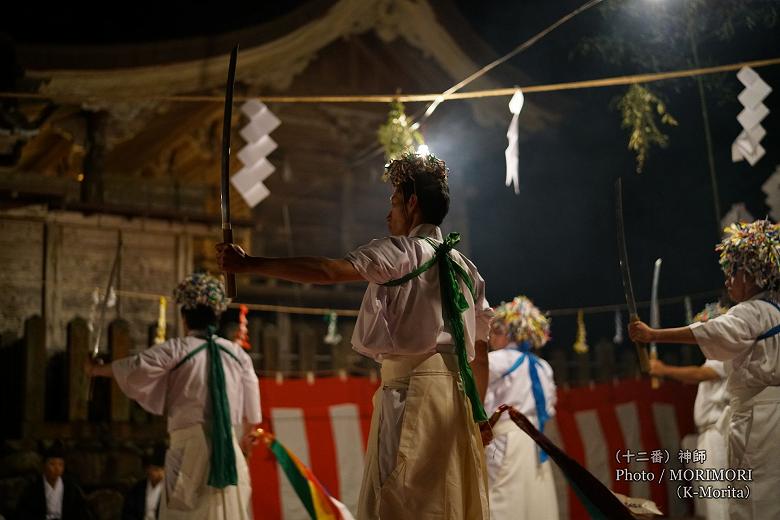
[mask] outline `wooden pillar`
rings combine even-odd
[[[60,257],[62,245],[62,226],[53,222],[46,222],[45,227],[45,253],[44,262],[45,262],[43,315],[45,320],[46,332],[46,346],[62,348],[65,342],[63,332],[66,326],[61,322],[62,308],[62,295],[60,289],[60,272],[61,266]]]
[[[638,377],[640,373],[639,369],[639,365],[636,352],[636,346],[627,339],[623,344],[621,348],[620,363],[620,369],[619,371],[622,378],[633,378]]]
[[[586,385],[592,382],[593,380],[590,367],[590,352],[580,354],[575,354],[576,383],[579,385]]]
[[[354,247],[352,232],[354,222],[353,205],[354,190],[353,188],[354,182],[352,169],[347,166],[344,170],[341,177],[341,203],[340,234],[341,248],[344,252],[351,251]]]
[[[571,383],[567,357],[563,349],[557,348],[550,351],[549,356],[545,356],[553,370],[554,379],[557,385],[566,385]],[[544,349],[541,352],[546,353]]]
[[[310,325],[303,323],[297,328],[300,371],[316,371],[316,354],[318,342],[314,331]]]
[[[288,371],[291,369],[292,337],[290,314],[282,312],[277,312],[277,337],[278,345],[277,370],[283,371]]]
[[[90,334],[85,320],[81,318],[75,318],[68,323],[67,334],[68,400],[68,421],[86,421],[88,417],[88,404],[90,384],[90,379],[84,375],[84,365],[90,354]]]
[[[603,338],[595,345],[596,367],[596,380],[603,383],[612,381],[616,377],[614,345],[613,342]]]
[[[342,340],[336,345],[331,346],[331,353],[333,368],[338,371],[348,371],[355,361],[352,356],[351,341],[352,333],[354,329],[354,322],[350,321],[345,322],[340,320],[339,332],[342,336]]]
[[[107,125],[108,121],[108,113],[104,111],[83,111],[86,120],[87,134],[87,151],[84,160],[84,176],[81,186],[81,203],[100,205],[104,202],[104,186],[103,177],[105,166]]]
[[[109,349],[110,357],[112,361],[126,357],[130,354],[132,343],[128,324],[125,320],[117,319],[112,322],[109,326]],[[130,402],[118,386],[115,380],[112,379],[111,389],[110,412],[110,417],[112,422],[125,422],[129,421],[130,413]]]
[[[177,284],[187,276],[192,273],[194,266],[194,254],[193,237],[185,233],[179,233],[176,239],[176,279],[173,283]],[[184,324],[181,316],[179,307],[172,298],[168,302],[169,307],[173,312],[176,336],[180,337],[184,336]]]
[[[23,413],[23,431],[26,437],[39,424],[43,422],[45,402],[45,386],[46,362],[45,325],[43,319],[39,316],[34,316],[25,320],[24,331],[24,355],[25,365],[23,395],[24,406]],[[9,399],[12,396],[4,396]]]
[[[272,323],[267,323],[263,329],[262,335],[263,369],[268,372],[279,370],[279,354],[278,327]]]
[[[249,341],[251,346],[251,351],[255,353],[262,352],[262,336],[264,323],[262,318],[256,315],[255,316],[249,315],[247,324]]]

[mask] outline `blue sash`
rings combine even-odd
[[[760,341],[774,336],[780,333],[780,325],[778,325],[758,336],[756,341]],[[780,312],[780,305],[773,301],[766,299],[761,299],[761,301],[767,302],[773,306]]]
[[[537,416],[540,431],[543,432],[545,424],[549,419],[546,407],[546,400],[539,376],[538,372],[538,368],[540,364],[538,357],[531,353],[530,345],[526,340],[518,346],[514,347],[508,347],[521,352],[520,356],[506,372],[500,378],[505,378],[520,368],[527,358],[529,359],[529,373],[531,381],[532,392],[534,397]],[[539,462],[542,463],[546,461],[548,457],[547,453],[540,449],[539,454]]]

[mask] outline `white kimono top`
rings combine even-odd
[[[729,403],[730,396],[726,390],[726,369],[723,361],[708,360],[701,366],[709,368],[714,371],[720,376],[719,379],[708,380],[699,382],[694,407],[694,422],[700,432],[716,425],[723,413],[725,408]]]
[[[175,338],[147,349],[134,356],[114,361],[112,367],[114,376],[121,390],[130,398],[138,402],[145,410],[157,415],[168,414],[168,431],[174,431],[206,422],[210,414],[210,402],[208,386],[208,352],[204,350],[194,355],[174,371],[174,367],[190,352],[204,344],[207,340],[194,336],[201,333],[193,330],[187,337]],[[243,423],[256,424],[262,421],[258,380],[250,357],[240,346],[223,338],[218,338],[217,343],[231,352],[239,361],[221,351],[227,393],[230,405],[231,423],[237,426]]]
[[[379,284],[402,278],[435,256],[433,247],[423,239],[413,238],[417,236],[429,237],[439,244],[443,241],[440,227],[424,223],[411,230],[408,236],[393,236],[374,240],[349,253],[346,257],[360,274],[370,282],[363,299],[352,338],[353,349],[380,362],[385,355],[418,355],[436,352],[437,345],[453,345],[453,340],[442,317],[442,312],[438,266],[434,267],[398,287],[386,287]],[[487,341],[490,320],[493,313],[485,297],[485,283],[474,264],[454,249],[449,255],[470,275],[477,298],[473,298],[467,286],[459,278],[460,286],[470,307],[462,313],[468,359],[474,359],[474,345],[477,340]]]
[[[727,383],[727,391],[743,400],[748,399],[767,387],[780,385],[780,334],[758,341],[759,336],[780,324],[780,312],[771,304],[761,299],[768,297],[767,293],[761,293],[748,300],[731,307],[727,313],[707,321],[691,324],[690,327],[700,347],[706,358],[729,362],[731,367]]]
[[[772,304],[761,300],[769,295],[762,293],[747,301],[737,304],[725,314],[703,323],[697,323],[690,326],[699,345],[707,358],[729,362],[727,390],[731,395],[731,401],[724,416],[727,420],[728,464],[730,468],[747,468],[752,470],[752,481],[734,483],[738,488],[749,487],[751,493],[748,497],[728,500],[729,518],[740,519],[780,519],[780,502],[777,498],[777,491],[780,486],[780,467],[777,463],[777,454],[780,450],[780,334],[762,339],[758,338],[780,324],[780,311]]]
[[[499,405],[504,404],[512,406],[522,413],[538,428],[539,427],[530,374],[530,361],[527,357],[521,366],[506,377],[502,377],[514,364],[517,359],[523,354],[514,348],[512,343],[506,347],[489,353],[489,379],[487,391],[485,397],[485,409],[488,415],[492,414]],[[547,361],[538,357],[539,363],[537,371],[545,398],[546,408],[549,418],[554,417],[557,400],[557,393],[554,381],[552,368]],[[499,418],[499,423],[512,421],[506,412]]]

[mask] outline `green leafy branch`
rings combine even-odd
[[[617,105],[622,114],[622,127],[630,130],[628,148],[636,153],[637,173],[641,173],[643,169],[651,148],[655,145],[663,148],[668,145],[668,136],[662,132],[656,119],[656,115],[660,117],[660,123],[672,126],[677,126],[677,121],[671,114],[667,112],[665,104],[651,91],[639,84],[634,84],[628,90],[618,101]]]
[[[399,157],[406,152],[413,150],[419,145],[424,143],[422,135],[419,131],[413,128],[408,119],[405,113],[404,105],[399,101],[393,101],[390,105],[387,122],[380,126],[378,133],[378,139],[384,150],[386,160],[389,162]]]

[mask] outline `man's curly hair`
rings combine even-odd
[[[440,225],[448,213],[450,202],[448,184],[448,170],[444,162],[432,154],[419,155],[409,151],[386,165],[383,180],[390,181],[394,188],[400,188],[406,201],[415,193],[425,222],[431,224]]]

